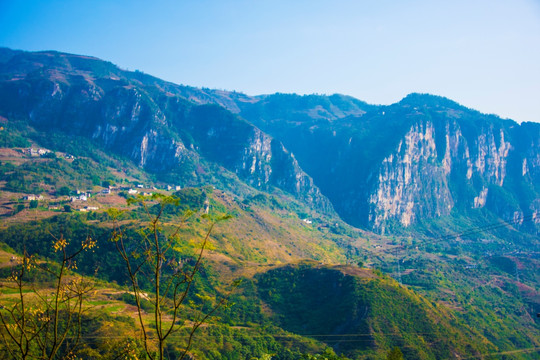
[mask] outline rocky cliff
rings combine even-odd
[[[296,107],[284,107],[293,110],[276,112],[276,99],[261,98],[258,102],[240,104],[244,108],[240,113],[261,128],[279,139],[296,154],[300,164],[313,178],[324,194],[328,196],[339,214],[350,223],[382,231],[389,225],[408,226],[423,220],[456,214],[467,214],[484,210],[515,224],[528,226],[540,222],[538,205],[540,192],[539,161],[540,124],[527,123],[522,125],[490,115],[482,114],[444,98],[430,95],[411,94],[399,103],[380,107],[366,106],[363,113],[334,113],[327,116],[310,117]],[[298,103],[305,103],[305,99],[298,98]]]

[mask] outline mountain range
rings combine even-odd
[[[139,72],[124,71],[110,63],[89,57],[50,52],[28,53],[2,49],[0,53],[0,108],[3,118],[22,119],[37,128],[83,136],[98,142],[108,149],[131,159],[146,170],[169,177],[185,186],[200,183],[208,172],[205,166],[215,164],[237,175],[244,182],[264,191],[274,187],[289,193],[318,211],[337,214],[350,224],[381,232],[397,226],[407,227],[423,220],[474,212],[484,208],[491,214],[526,230],[536,232],[540,216],[540,125],[535,123],[518,123],[468,109],[446,98],[424,94],[412,94],[395,104],[384,106],[371,105],[350,97],[336,94],[331,96],[282,94],[248,96],[240,93],[196,88],[172,84]]]
[[[323,343],[354,359],[382,358],[391,347],[400,346],[407,358],[430,359],[480,357],[484,354],[524,349],[539,349],[540,320],[534,316],[540,309],[540,123],[520,123],[475,111],[441,96],[413,93],[392,105],[373,105],[343,94],[319,95],[275,94],[252,96],[236,92],[173,84],[138,71],[127,71],[99,58],[49,51],[29,52],[0,48],[0,188],[1,216],[7,221],[0,229],[0,243],[10,253],[34,251],[41,256],[54,256],[43,250],[51,229],[79,238],[90,232],[106,238],[104,213],[57,214],[52,206],[32,214],[14,195],[51,194],[57,199],[79,190],[122,188],[124,193],[137,187],[170,189],[193,209],[208,208],[233,214],[236,219],[215,232],[201,291],[213,294],[232,278],[246,280],[235,300],[238,310],[226,310],[217,324],[224,339],[198,342],[200,359],[213,359],[215,349],[233,359],[275,352],[278,359],[296,359],[302,353],[321,352]],[[80,263],[80,272],[91,274],[91,265],[97,263],[106,271],[101,280],[123,285],[122,272],[110,244]],[[100,207],[116,205],[124,199],[117,195],[101,199]],[[42,147],[44,156],[22,155],[26,148]],[[118,298],[105,297],[98,299],[118,306]],[[248,333],[260,330],[260,345]],[[278,344],[271,337],[289,334]],[[247,349],[245,353],[231,349],[230,344]],[[212,328],[200,330],[212,339]],[[361,340],[348,338],[350,334],[362,334]],[[201,231],[196,222],[190,236]],[[132,220],[141,215],[133,210]]]

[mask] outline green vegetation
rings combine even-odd
[[[535,221],[540,187],[535,159],[540,130],[537,124],[517,124],[473,111],[444,98],[416,93],[391,106],[371,106],[350,97],[278,94],[260,97],[173,85],[139,72],[127,72],[99,60],[65,54],[19,52],[20,65],[5,67],[0,82],[0,298],[3,325],[0,329],[0,358],[22,358],[39,353],[42,358],[169,358],[277,360],[317,359],[346,360],[481,358],[536,359],[540,345],[539,228]],[[386,219],[384,234],[369,231],[380,191],[387,192],[382,203],[396,209],[405,205],[396,198],[410,199],[416,219],[405,228],[398,217]],[[233,216],[215,227],[211,219]],[[486,189],[485,207],[477,197]],[[51,89],[58,89],[64,96],[51,96]],[[44,64],[39,71],[28,64]],[[378,186],[385,181],[390,189]]]
[[[0,147],[7,148],[24,148],[30,146],[30,143],[25,135],[26,133],[27,126],[25,122],[19,121],[21,122],[16,122],[0,123]]]
[[[406,358],[423,359],[444,358],[450,352],[466,353],[481,353],[492,350],[481,345],[481,336],[472,332],[450,316],[446,309],[433,307],[430,302],[386,277],[378,277],[369,272],[363,272],[353,267],[338,268],[317,266],[308,262],[269,271],[257,277],[259,290],[264,301],[270,305],[274,314],[274,320],[289,331],[313,337],[330,345],[335,349],[353,358],[370,354],[379,356],[397,346],[402,347]],[[431,344],[428,348],[424,344]]]
[[[523,297],[523,292],[514,281],[505,281],[497,286],[479,286],[469,291],[471,284],[480,284],[496,272],[497,276],[515,277],[515,260],[495,256],[485,263],[475,256],[481,267],[471,271],[465,268],[473,259],[465,261],[445,254],[470,252],[472,248],[465,242],[457,248],[444,243],[435,244],[431,258],[424,258],[421,251],[411,249],[401,262],[401,271],[415,269],[400,276],[406,288],[380,273],[352,266],[342,268],[307,262],[276,268],[266,265],[270,256],[293,260],[310,251],[311,257],[336,252],[333,262],[346,261],[330,244],[350,245],[357,232],[343,224],[322,227],[328,220],[320,218],[310,227],[301,221],[309,212],[297,204],[288,204],[274,195],[261,194],[237,199],[208,188],[187,188],[175,194],[186,204],[205,212],[204,202],[210,203],[210,211],[235,213],[235,218],[220,225],[210,236],[208,258],[202,264],[187,305],[182,308],[189,319],[196,319],[198,309],[211,310],[204,302],[214,302],[229,292],[228,286],[234,279],[243,278],[243,282],[229,298],[230,306],[219,309],[193,337],[192,351],[202,359],[258,357],[273,353],[275,359],[326,358],[384,358],[397,345],[406,358],[431,359],[442,357],[449,351],[475,356],[479,354],[536,346],[535,326],[527,322],[523,308],[537,309],[534,297]],[[68,239],[83,239],[89,236],[98,240],[97,247],[77,260],[77,272],[86,276],[97,276],[96,289],[117,295],[87,300],[98,320],[83,315],[85,323],[96,322],[93,333],[106,331],[106,323],[123,329],[122,334],[130,334],[125,317],[130,306],[137,303],[129,288],[124,265],[112,242],[106,241],[112,236],[110,222],[104,213],[76,213],[56,214],[43,220],[13,224],[0,230],[0,241],[20,253],[39,254],[40,258],[61,261],[57,254],[51,250],[52,234],[62,233]],[[134,206],[119,219],[127,238],[135,240],[131,248],[141,240],[136,227],[148,217],[140,206]],[[392,251],[383,257],[365,250],[361,259],[365,266],[378,266],[385,273],[395,274],[396,266]],[[167,353],[180,357],[186,346],[189,335],[188,328],[183,328],[164,348]],[[192,217],[180,234],[187,239],[200,237],[204,232],[204,223]],[[171,259],[192,259],[195,244],[176,243]],[[104,343],[95,345],[81,341],[79,354],[106,354],[113,350]],[[180,214],[172,204],[165,206],[162,219],[167,229]],[[150,300],[140,297],[143,318],[154,332],[150,315],[154,309]],[[412,248],[422,243],[422,238],[405,240],[398,236],[387,243],[409,244]],[[137,336],[131,346],[134,352],[144,353],[144,341]],[[520,280],[533,283],[537,274],[522,270]],[[279,235],[283,246],[275,250],[266,243]],[[287,243],[284,229],[294,233],[294,242]],[[149,207],[150,215],[159,213],[159,203]],[[151,290],[150,283],[141,278],[141,289]],[[514,323],[524,324],[524,328],[516,329]],[[329,345],[337,355],[330,357]],[[362,334],[353,339],[346,334]],[[318,241],[325,250],[314,247]],[[427,227],[424,232],[437,230]],[[303,235],[310,241],[302,242]]]

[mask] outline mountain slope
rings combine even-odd
[[[12,122],[23,121],[39,130],[56,131],[90,138],[116,153],[128,157],[147,170],[169,177],[175,173],[175,182],[184,185],[199,184],[210,169],[205,169],[205,162],[214,163],[236,174],[247,183],[261,189],[279,188],[290,193],[321,211],[332,213],[332,206],[298,165],[294,157],[281,143],[262,132],[256,127],[219,106],[211,105],[198,105],[175,95],[182,88],[143,74],[123,71],[111,64],[94,58],[51,52],[32,53],[14,52],[4,49],[0,66],[0,115]]]
[[[332,345],[335,349],[354,357],[386,348],[401,347],[406,359],[460,358],[466,354],[476,355],[494,347],[480,335],[462,324],[445,308],[434,306],[427,301],[389,279],[382,278],[368,271],[351,266],[330,267],[305,262],[298,264],[285,266],[271,270],[258,276],[258,287],[262,297],[269,305],[274,313],[274,319],[285,329],[300,334],[307,334]]]

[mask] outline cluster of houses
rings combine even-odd
[[[99,207],[93,206],[85,206],[85,207],[78,210],[81,212],[95,211],[99,209]]]
[[[28,196],[23,196],[22,199],[23,200],[31,201],[36,200],[41,201],[45,199],[42,195],[26,195]]]
[[[28,155],[32,157],[40,157],[52,153],[52,151],[47,149],[41,148],[34,148],[30,147],[32,148],[26,148],[23,152]],[[66,159],[74,160],[75,156],[69,154],[65,154],[64,157]]]
[[[37,157],[45,155],[52,152],[50,150],[41,148],[35,149],[37,148],[27,148],[26,150],[25,148],[25,153],[32,157]]]
[[[87,202],[91,198],[97,196],[104,196],[109,195],[115,192],[119,192],[123,191],[130,195],[134,196],[138,194],[145,196],[152,196],[152,192],[144,191],[150,188],[155,190],[159,189],[153,186],[151,187],[140,184],[135,186],[137,188],[129,187],[122,187],[110,186],[101,190],[97,193],[94,193],[90,190],[83,191],[77,190],[77,194],[70,196],[68,201],[73,203],[82,202]],[[20,200],[31,201],[37,200],[42,201],[46,199],[43,195],[36,195],[25,195]],[[80,208],[76,206],[80,212],[94,211],[100,209],[95,206],[85,206]],[[176,186],[166,185],[161,189],[173,190],[177,191],[181,190],[181,186]],[[58,202],[49,203],[49,210],[58,210],[60,207]],[[45,149],[33,149],[34,153],[43,154],[36,151],[43,150]]]
[[[158,188],[154,186],[150,187],[142,184],[137,184],[136,188],[128,187],[120,187],[110,186],[101,190],[97,195],[108,195],[114,192],[126,191],[128,195],[135,195],[139,194],[145,196],[150,196],[154,193],[145,191],[141,189],[149,189],[158,190]],[[72,196],[71,199],[73,201],[87,201],[92,195],[90,191],[82,193],[77,190],[77,196]],[[162,189],[173,190],[177,191],[181,190],[181,186],[166,185],[167,186]]]
[[[77,191],[77,195],[75,196],[71,196],[70,198],[72,202],[79,201],[88,201],[88,200],[92,195],[89,191],[85,192],[83,192]]]
[[[178,191],[182,189],[182,187],[178,185],[166,185],[166,186],[162,188],[165,189],[169,191],[173,190]],[[142,184],[138,184],[137,187],[138,188],[151,188],[148,186],[146,186]],[[158,188],[154,186],[150,187],[155,190],[158,190]]]

